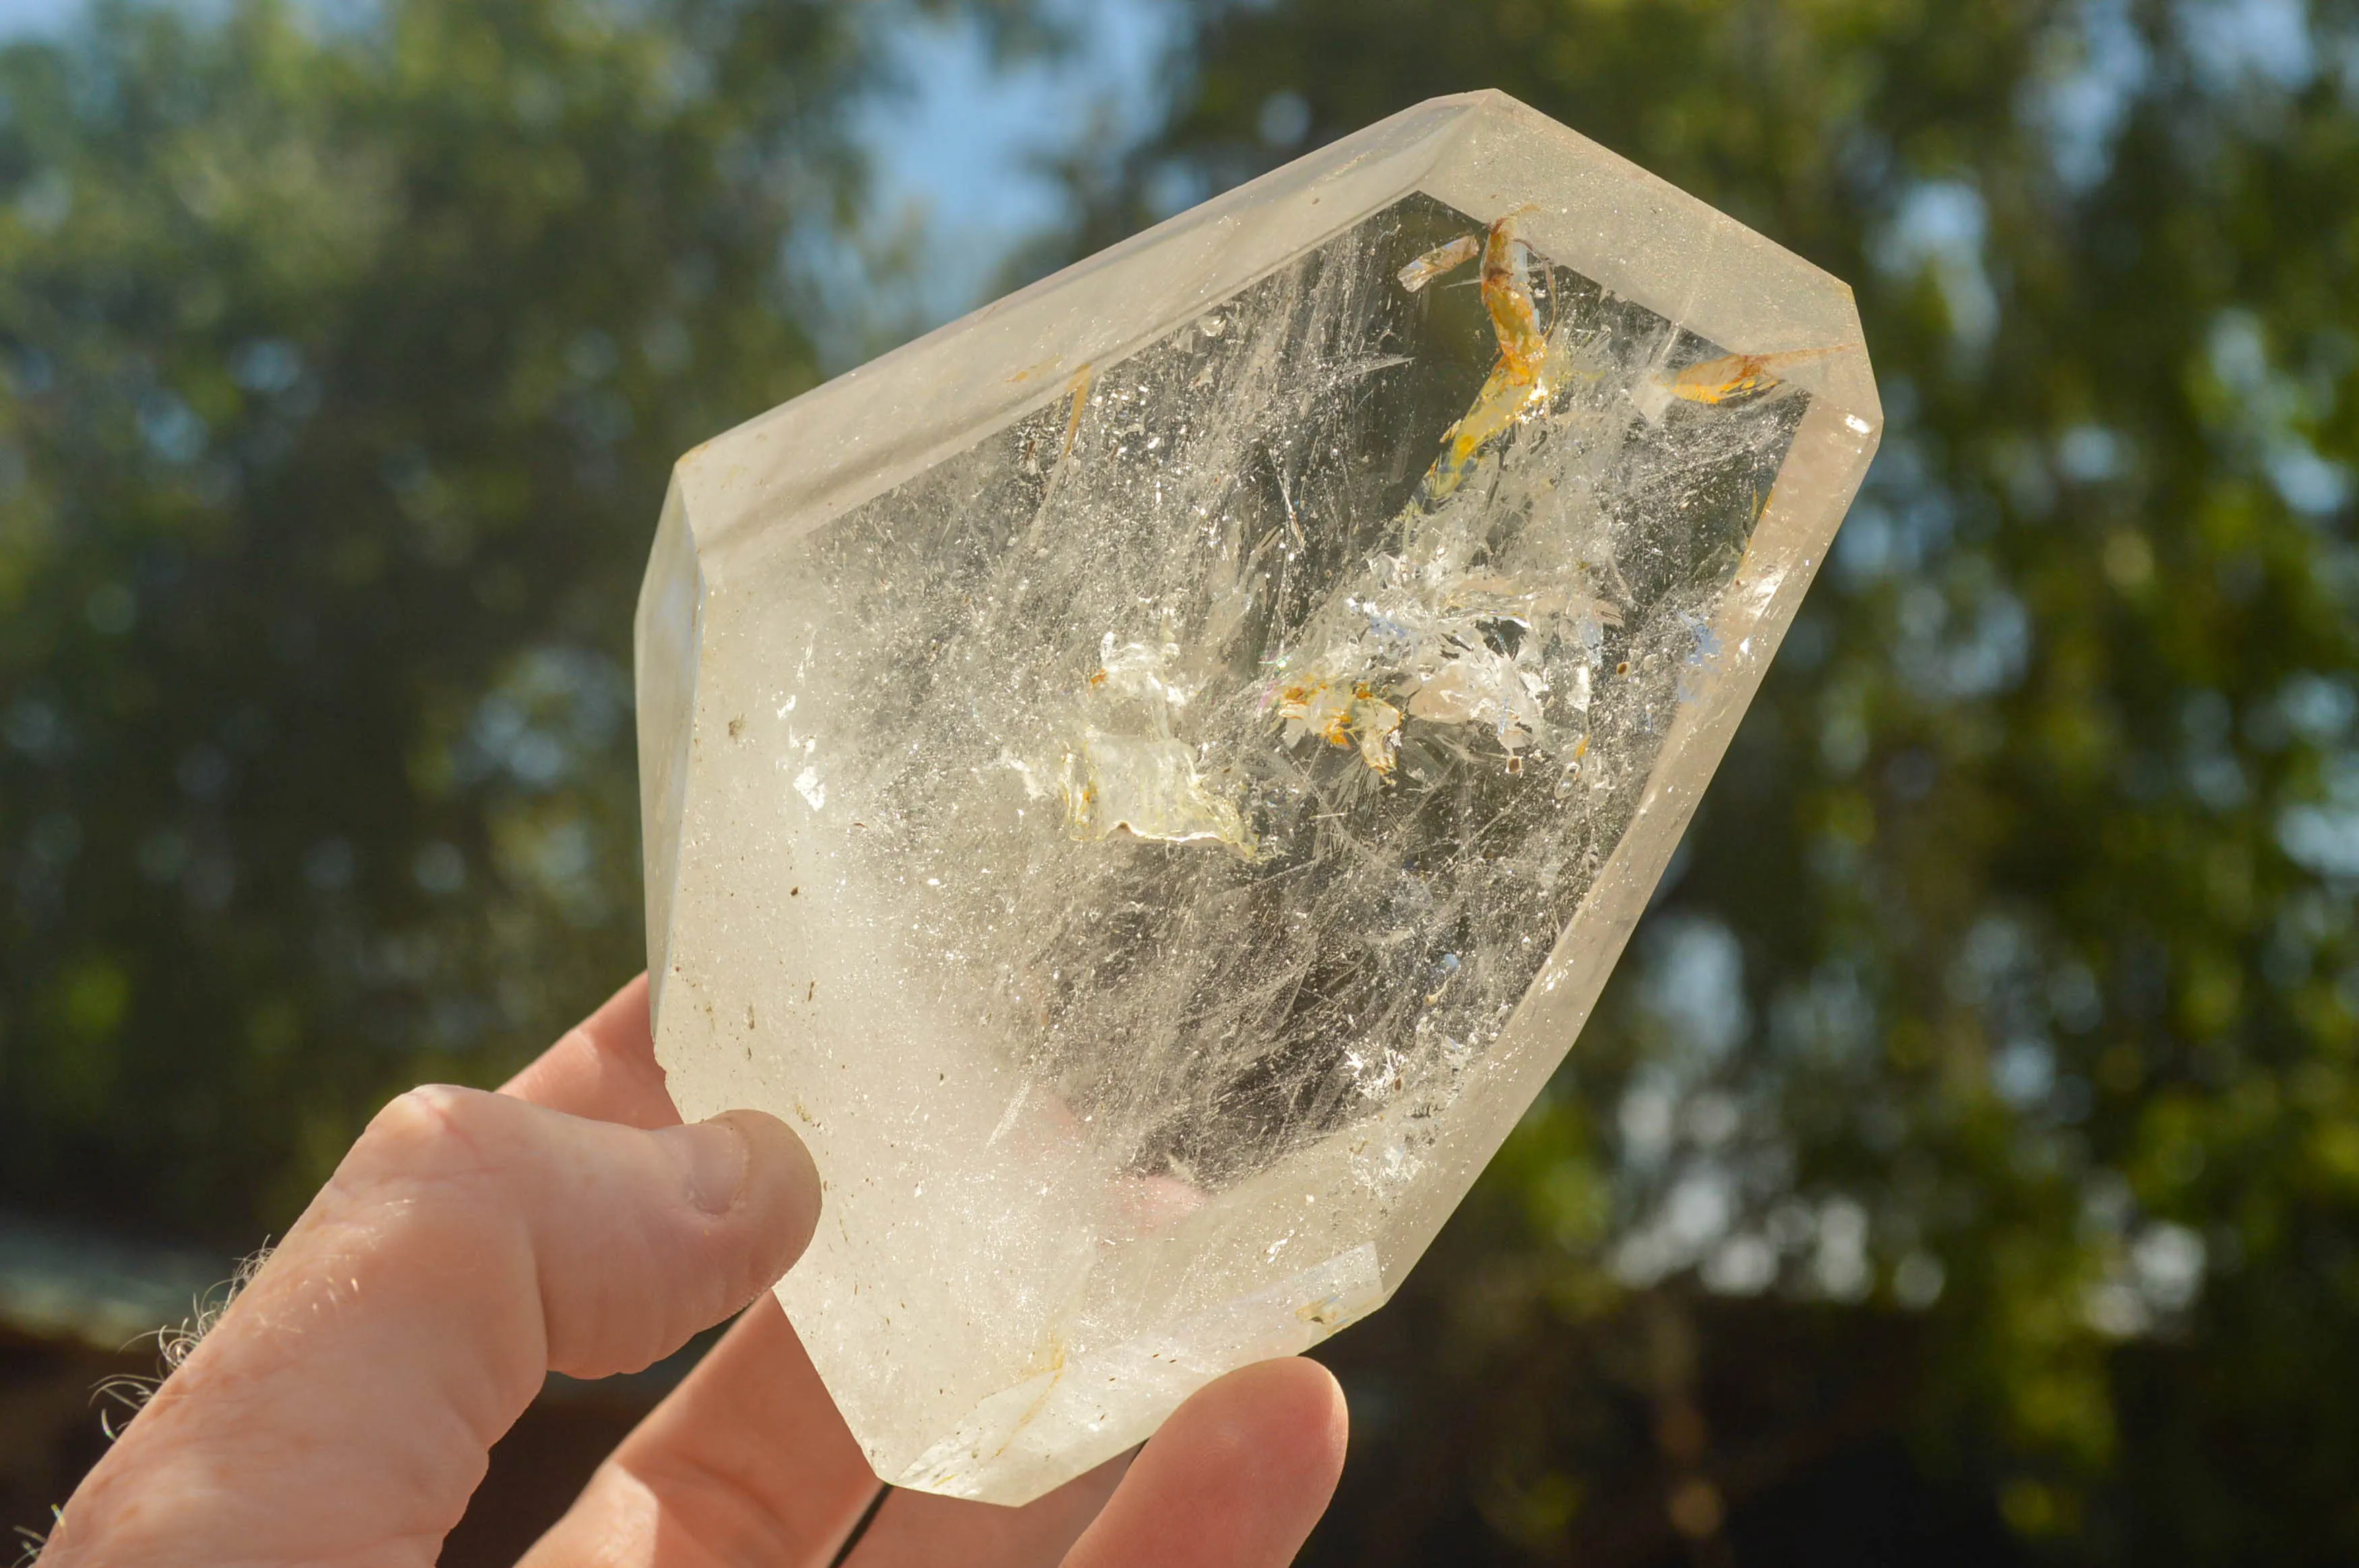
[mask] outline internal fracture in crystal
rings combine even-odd
[[[779,1296],[877,1474],[901,1486],[1019,1503],[1139,1441],[1191,1390],[1243,1361],[1299,1350],[1383,1303],[1571,1044],[1856,488],[1882,422],[1848,292],[1836,281],[1508,99],[1484,93],[1425,104],[1268,176],[707,444],[679,465],[640,603],[638,686],[658,1048],[685,1115],[749,1105],[785,1117],[809,1141],[828,1186],[821,1233]]]

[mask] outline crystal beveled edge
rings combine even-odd
[[[1865,355],[1853,290],[1841,279],[1691,194],[1505,93],[1468,94],[1476,110],[1459,129],[1458,156],[1440,159],[1421,189],[1438,200],[1486,222],[1522,206],[1516,232],[1553,262],[1731,352],[1765,355],[1805,349],[1840,351],[1780,371],[1783,378],[1877,427],[1882,414]]]
[[[1413,107],[1169,220],[837,378],[691,450],[676,464],[676,480],[689,496],[700,551],[713,580],[796,539],[1014,421],[1068,396],[1078,370],[1122,361],[1417,189],[1473,105],[1466,99],[1437,99]],[[745,540],[749,524],[792,513],[795,524]]]
[[[1847,285],[1647,171],[1500,92],[1487,91],[1430,100],[1260,177],[844,374],[691,450],[676,465],[709,582],[777,549],[999,428],[1069,395],[1078,369],[1118,362],[1386,206],[1419,190],[1484,222],[1530,203],[1521,232],[1549,258],[1736,352],[1854,346],[1788,372],[1787,378],[1880,428],[1882,417]],[[796,524],[744,539],[749,523],[792,512]],[[1616,251],[1610,236],[1647,226],[1647,242]],[[1311,222],[1302,209],[1324,203],[1329,211]]]
[[[669,920],[680,869],[699,693],[705,582],[677,479],[667,494],[635,612],[633,689],[636,712],[643,870],[652,1020],[658,1019],[669,944]]]

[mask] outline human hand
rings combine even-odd
[[[432,1563],[485,1470],[487,1449],[527,1406],[550,1369],[589,1379],[647,1366],[759,1295],[717,1346],[599,1469],[569,1513],[526,1555],[525,1568],[734,1568],[738,1563],[825,1568],[876,1493],[874,1477],[766,1287],[801,1254],[820,1214],[820,1184],[807,1152],[784,1124],[752,1111],[682,1127],[653,1056],[642,976],[496,1094],[440,1087],[413,1090],[380,1112],[276,1252],[71,1498],[39,1561],[43,1568],[165,1563],[418,1568]],[[1063,1562],[1070,1568],[1250,1568],[1288,1562],[1332,1494],[1346,1426],[1340,1391],[1322,1368],[1297,1358],[1246,1367],[1200,1390],[1146,1447],[1016,1510],[895,1491],[851,1557],[853,1568],[951,1562],[984,1568]]]

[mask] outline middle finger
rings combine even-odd
[[[595,1563],[601,1568],[704,1568],[716,1564],[776,1564],[779,1568],[825,1568],[875,1494],[875,1480],[774,1297],[765,1295],[743,1314],[719,1343],[599,1468],[571,1509],[526,1557],[518,1568],[554,1568]]]

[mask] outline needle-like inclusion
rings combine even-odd
[[[786,1118],[810,1143],[827,1184],[820,1234],[778,1294],[880,1476],[943,1493],[1019,1503],[1139,1441],[1193,1388],[1243,1361],[1299,1350],[1382,1303],[1571,1045],[1848,504],[1882,424],[1849,293],[1839,282],[1507,98],[1482,94],[1423,104],[1163,225],[701,447],[679,464],[640,602],[637,682],[658,1047],[685,1115],[752,1105]]]

